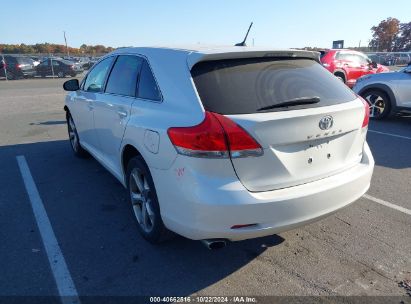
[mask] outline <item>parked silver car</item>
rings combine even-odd
[[[370,117],[377,119],[382,119],[399,112],[411,112],[411,65],[396,72],[366,75],[358,79],[352,90],[364,98],[370,104]]]

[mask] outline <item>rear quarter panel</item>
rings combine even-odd
[[[167,131],[169,127],[180,127],[193,126],[199,124],[204,118],[204,110],[195,89],[187,63],[187,55],[183,53],[174,53],[171,57],[169,52],[159,49],[154,51],[148,56],[143,55],[148,61],[161,92],[162,97],[162,101],[154,101],[136,98],[131,110],[131,115],[126,128],[121,147],[119,160],[121,161],[123,149],[127,145],[132,145],[139,151],[149,167],[164,170],[170,169],[177,155],[177,153],[168,136]],[[147,146],[147,132],[153,132],[158,134],[158,149],[152,149]]]

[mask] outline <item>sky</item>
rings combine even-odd
[[[191,0],[145,0],[116,0],[106,1],[76,0],[64,1],[30,0],[2,0],[1,11],[9,13],[2,14],[0,21],[0,43],[15,44],[31,44],[47,42],[51,43],[64,44],[63,32],[65,30],[69,46],[78,47],[84,43],[90,45],[101,44],[114,47],[129,46],[144,46],[202,44],[209,45],[230,45],[241,42],[251,21],[255,22],[246,44],[258,46],[268,46],[276,48],[331,47],[333,40],[345,40],[345,47],[360,45],[366,46],[371,38],[370,28],[388,17],[394,17],[403,22],[411,22],[411,0],[359,0],[329,1],[307,0]]]

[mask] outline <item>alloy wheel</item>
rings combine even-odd
[[[71,116],[69,116],[68,121],[68,127],[69,139],[73,149],[76,153],[78,151],[78,147],[79,143],[78,137],[75,125],[73,120]]]
[[[379,95],[374,94],[370,94],[366,96],[365,97],[365,98],[368,103],[370,107],[370,117],[375,118],[381,117],[384,112],[386,107],[386,103],[383,97]]]
[[[142,230],[143,230],[147,233],[151,232],[154,226],[155,214],[152,207],[151,190],[147,178],[138,168],[134,168],[131,172],[129,180],[129,186],[132,205],[134,213],[139,224]]]

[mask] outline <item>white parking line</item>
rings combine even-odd
[[[380,132],[381,131],[368,130],[368,132],[380,134],[393,137],[404,139],[411,140],[411,137],[404,136],[390,133]]]
[[[33,95],[18,95],[16,96],[0,96],[0,99],[11,99],[28,98],[33,98]],[[43,97],[60,96],[64,96],[67,94],[61,93],[52,93],[50,94],[39,94],[34,96],[37,97]]]
[[[17,156],[16,158],[33,211],[34,215],[44,246],[48,259],[57,287],[62,303],[80,303],[77,292],[66,263],[53,230],[42,201],[35,183],[29,169],[28,165],[24,156]]]
[[[391,208],[409,215],[411,215],[411,210],[397,205],[391,203],[375,197],[366,194],[362,196],[367,199],[377,203],[385,206]]]

